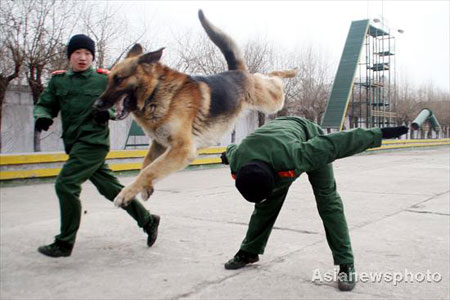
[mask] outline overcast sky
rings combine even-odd
[[[201,8],[210,20],[238,41],[257,36],[263,37],[287,49],[293,49],[297,46],[310,44],[320,47],[330,58],[330,63],[337,68],[351,22],[355,20],[379,18],[383,18],[393,33],[397,29],[405,30],[403,34],[396,34],[396,53],[397,69],[401,80],[406,76],[410,82],[417,85],[431,84],[450,92],[450,50],[449,27],[450,1],[365,1],[358,1],[125,1],[117,1],[113,4],[123,3],[129,19],[141,20],[148,19],[152,36],[163,35],[170,31],[185,30],[190,27],[194,30],[201,30],[196,11]],[[155,45],[156,48],[165,45]],[[159,33],[151,30],[158,29]]]

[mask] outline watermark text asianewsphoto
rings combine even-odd
[[[395,287],[399,283],[438,283],[442,281],[442,275],[437,272],[431,272],[429,269],[425,272],[411,272],[406,269],[402,272],[359,272],[361,273],[355,272],[350,274],[350,276],[355,276],[349,279],[364,283],[368,282],[375,283],[382,283],[380,282],[392,283]],[[337,268],[323,273],[318,269],[314,269],[312,277],[312,282],[322,283],[325,282],[335,282],[338,278],[346,280],[347,275],[344,273],[339,274]]]

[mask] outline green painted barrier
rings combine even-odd
[[[429,121],[432,127],[436,132],[440,132],[441,127],[436,117],[433,112],[429,109],[425,107],[413,121],[411,126],[414,130],[418,130],[426,121]]]

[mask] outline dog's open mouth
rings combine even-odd
[[[130,112],[129,107],[130,97],[126,94],[125,93],[115,105],[116,119],[118,120],[122,120],[126,118],[129,114]]]

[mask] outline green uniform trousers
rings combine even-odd
[[[343,204],[339,195],[336,190],[336,184],[334,179],[332,163],[322,168],[307,173],[316,199],[318,211],[324,225],[327,241],[332,253],[334,264],[338,265],[343,264],[353,263],[354,261],[348,229],[344,213]],[[241,249],[251,253],[259,254],[263,254],[268,240],[275,222],[278,216],[288,192],[290,184],[285,185],[277,188],[266,201],[256,204],[255,208],[250,220],[248,230],[246,236],[241,245]]]
[[[88,180],[90,180],[101,194],[112,202],[123,187],[104,161],[108,152],[108,147],[100,145],[93,145],[81,142],[76,142],[70,151],[68,160],[64,165],[56,180],[55,187],[57,195],[59,199],[61,223],[60,234],[55,237],[56,240],[64,244],[73,246],[80,225],[81,213],[81,203],[79,198],[81,191],[81,184]],[[144,208],[140,202],[135,199],[124,209],[137,221],[138,227],[144,227],[151,219],[150,213]]]

